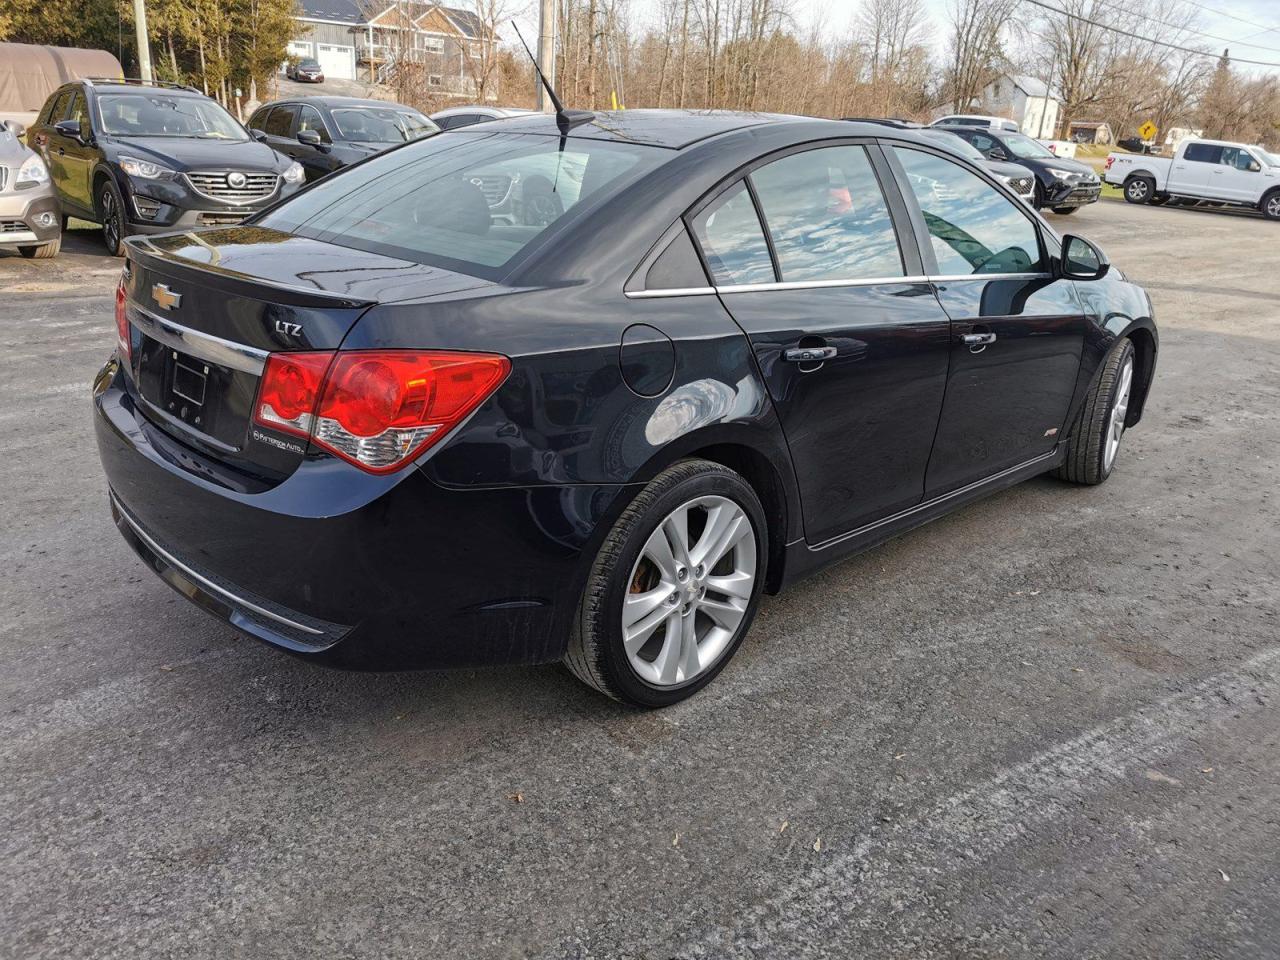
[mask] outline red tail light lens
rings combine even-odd
[[[255,421],[265,426],[309,437],[314,443],[373,473],[395,470],[442,438],[496,389],[510,372],[509,359],[493,354],[383,350],[324,353],[271,354],[267,360],[255,409]]]
[[[1104,163],[1104,169],[1109,171],[1114,161],[1114,156],[1108,156]]]
[[[131,339],[129,322],[127,318],[126,305],[127,296],[123,274],[115,292],[115,315],[118,337],[118,346],[121,359],[128,365],[131,358]]]

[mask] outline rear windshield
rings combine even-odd
[[[321,181],[270,210],[256,221],[263,226],[335,244],[457,270],[496,280],[543,235],[556,232],[601,200],[616,193],[670,156],[666,150],[638,145],[534,135],[467,131],[426,139],[380,155]]]

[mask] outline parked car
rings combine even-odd
[[[450,108],[433,113],[430,118],[443,130],[447,130],[495,120],[532,114],[537,111],[520,108],[507,108],[477,105],[469,105]]]
[[[1280,167],[1268,152],[1255,145],[1205,140],[1184,140],[1171,158],[1113,153],[1106,158],[1104,173],[1107,182],[1121,187],[1126,200],[1132,203],[1163,203],[1173,198],[1189,201],[1204,201],[1259,209],[1268,219],[1280,220]]]
[[[300,82],[323,83],[324,75],[321,67],[317,60],[310,58],[303,58],[290,63],[286,71],[286,76],[290,79]]]
[[[926,127],[918,123],[898,118],[874,118],[844,117],[845,122],[876,123],[901,129],[916,130],[926,139],[988,171],[1027,203],[1033,203],[1035,178],[1024,168],[1016,164],[988,159],[964,139],[943,128]]]
[[[1018,132],[1019,128],[1017,123],[1011,119],[995,116],[963,114],[959,115],[947,115],[936,120],[930,125],[935,127],[944,126],[961,126],[979,129],[1013,132]]]
[[[967,141],[989,159],[1012,162],[1029,169],[1036,178],[1034,206],[1038,209],[1049,209],[1058,214],[1067,215],[1099,199],[1101,191],[1101,180],[1091,167],[1081,162],[1056,155],[1037,141],[1020,133],[989,130],[981,130],[952,126],[949,130]]]
[[[61,215],[46,165],[40,157],[23,143],[21,138],[26,129],[18,121],[0,121],[0,250],[18,251],[23,257],[45,259],[57,256],[61,245]]]
[[[311,181],[391,146],[439,132],[439,127],[417,110],[391,102],[347,97],[304,97],[275,102],[259,108],[250,118],[249,126],[254,135],[275,150],[298,161],[304,169],[307,181]]]
[[[298,188],[304,180],[303,167],[256,141],[219,103],[193,89],[170,84],[88,79],[64,84],[46,102],[27,139],[46,161],[63,213],[100,223],[109,253],[123,256],[125,240],[130,234],[163,232],[185,227],[234,224]]]
[[[712,681],[744,639],[762,594],[1016,482],[1048,472],[1081,484],[1100,484],[1112,473],[1125,430],[1139,423],[1154,371],[1158,342],[1149,298],[1085,238],[1059,236],[1032,210],[931,139],[880,125],[721,112],[630,111],[600,115],[533,116],[410,143],[313,185],[235,229],[132,239],[116,303],[119,346],[94,381],[94,420],[115,523],[148,566],[190,600],[246,633],[312,661],[367,669],[561,661],[590,686],[649,708],[678,702]],[[495,221],[482,184],[499,167],[526,182],[571,161],[584,171],[570,192],[551,179],[560,214],[545,225]]]

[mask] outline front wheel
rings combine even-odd
[[[24,258],[33,259],[50,259],[55,257],[59,254],[61,246],[61,236],[41,245],[19,247],[19,252]]]
[[[1136,354],[1131,341],[1124,337],[1109,353],[1095,382],[1090,389],[1071,429],[1065,462],[1056,471],[1057,477],[1076,483],[1095,485],[1104,482],[1112,472],[1125,428],[1135,372]]]
[[[116,185],[110,180],[105,180],[102,184],[98,197],[98,213],[102,227],[102,232],[104,243],[110,256],[119,257],[125,255],[124,240],[127,234],[127,221],[125,215],[123,200]]]
[[[684,700],[705,686],[720,672],[741,643],[753,618],[765,577],[768,552],[767,529],[763,510],[755,491],[739,474],[715,463],[696,459],[674,465],[648,484],[622,514],[601,547],[587,581],[564,662],[581,681],[614,698],[641,707],[662,707]]]
[[[1276,220],[1280,220],[1280,190],[1271,193],[1264,198],[1260,206],[1263,214],[1267,219]]]

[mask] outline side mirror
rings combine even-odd
[[[1259,162],[1253,159],[1248,166],[1248,172],[1261,172],[1261,166]]]
[[[999,161],[1004,161],[1008,159],[1007,155],[1004,150],[998,147],[995,147],[988,151],[988,155],[989,159]]]
[[[297,133],[296,138],[299,143],[313,147],[319,147],[322,142],[321,138],[318,132],[314,130],[302,130]]]
[[[82,134],[79,121],[75,120],[63,120],[58,122],[54,126],[55,130],[61,135],[79,140],[82,140]]]
[[[1096,280],[1105,277],[1109,270],[1110,264],[1105,254],[1093,242],[1078,236],[1068,235],[1063,238],[1061,263],[1063,276],[1074,280]]]
[[[21,139],[25,135],[26,127],[21,123],[15,120],[10,120],[3,123],[6,129],[17,138]]]
[[[260,142],[265,142],[268,135],[261,129],[254,128],[250,130],[251,137]]]

